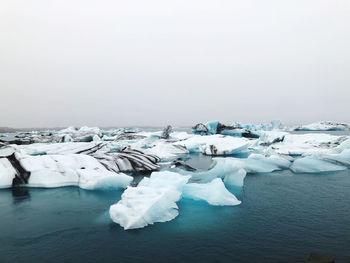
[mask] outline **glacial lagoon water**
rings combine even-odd
[[[8,189],[0,190],[0,262],[171,262],[303,262],[310,252],[326,253],[335,257],[337,262],[350,262],[350,169],[345,171],[319,174],[294,174],[289,171],[282,171],[269,174],[255,174],[246,176],[243,189],[229,188],[242,201],[242,205],[231,207],[215,207],[202,202],[182,199],[179,204],[180,215],[171,222],[159,223],[142,229],[125,231],[118,225],[112,222],[108,213],[109,206],[120,199],[122,191],[90,191],[72,187],[49,189],[22,188],[15,191]]]

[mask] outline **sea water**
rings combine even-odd
[[[158,223],[143,229],[125,231],[118,225],[112,222],[108,213],[109,206],[120,199],[122,191],[90,191],[72,187],[49,189],[22,188],[15,191],[8,189],[0,190],[0,262],[228,262],[303,262],[310,252],[326,253],[335,257],[337,262],[350,262],[350,169],[345,171],[319,174],[294,174],[289,171],[276,172],[269,174],[256,174],[246,176],[243,189],[233,188],[229,189],[242,201],[242,205],[231,207],[215,207],[202,202],[182,199],[178,204],[180,215],[171,222]]]

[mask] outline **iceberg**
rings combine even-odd
[[[210,182],[216,178],[225,178],[231,177],[230,184],[237,186],[242,187],[245,176],[241,173],[237,173],[239,169],[244,169],[244,163],[241,159],[233,158],[226,158],[218,157],[213,159],[214,163],[212,168],[207,171],[197,172],[186,172],[186,174],[190,174],[191,176],[190,182],[202,183],[206,183]]]
[[[241,168],[236,170],[235,170],[227,174],[224,178],[224,183],[227,185],[234,186],[243,187],[244,183],[244,178],[245,178],[247,173],[245,169]]]
[[[75,142],[89,142],[97,140],[97,137],[100,138],[102,137],[102,131],[97,127],[90,127],[84,126],[79,129],[77,129],[73,127],[69,127],[65,129],[58,131],[58,136],[62,138],[60,140],[64,142],[68,139],[69,141],[72,140]]]
[[[176,145],[180,145],[184,147],[191,153],[199,152],[208,155],[233,155],[245,153],[250,145],[251,145],[251,141],[249,139],[236,137],[226,136],[220,135],[202,136],[196,135],[185,140],[173,143]]]
[[[320,158],[324,160],[334,162],[345,166],[350,167],[350,149],[346,149],[341,152],[342,153],[334,154],[330,154],[321,156]]]
[[[268,173],[289,168],[291,164],[290,161],[284,158],[279,155],[273,155],[267,156],[260,154],[251,154],[249,157],[243,160],[244,164],[243,166],[245,170],[249,173]]]
[[[260,125],[252,124],[244,124],[239,122],[235,122],[231,125],[234,127],[238,127],[247,129],[253,131],[266,131],[281,130],[285,130],[286,128],[282,123],[280,120],[274,120],[269,123],[259,124]]]
[[[153,171],[158,169],[160,166],[156,163],[160,161],[160,157],[150,154],[146,154],[141,151],[129,148],[126,148],[119,152],[98,153],[93,155],[99,162],[105,166],[108,170],[116,172],[132,172],[149,171]]]
[[[12,186],[12,184],[17,172],[12,165],[10,161],[6,158],[0,158],[0,189],[3,188],[8,188]]]
[[[104,144],[97,142],[91,142],[87,143],[81,142],[69,142],[65,143],[53,143],[49,144],[45,143],[36,143],[28,145],[11,145],[12,148],[17,152],[28,155],[54,155],[77,154],[88,154],[93,153],[102,148]]]
[[[296,131],[339,131],[350,130],[350,124],[346,123],[342,123],[329,121],[320,121],[322,122],[317,122],[306,125],[302,125],[295,128],[293,129]]]
[[[123,173],[116,173],[108,171],[101,172],[94,170],[78,169],[79,181],[79,187],[84,189],[91,190],[106,190],[123,189],[127,188],[133,180],[133,177],[127,175]]]
[[[309,155],[317,153],[330,153],[330,150],[338,146],[342,142],[347,138],[343,136],[336,136],[328,134],[311,133],[307,134],[287,134],[284,136],[284,140],[278,143],[273,144],[269,147],[277,153],[287,155],[296,156]]]
[[[44,155],[34,156],[19,154],[15,154],[16,157],[23,169],[30,174],[27,184],[30,187],[43,187],[47,188],[67,186],[78,186],[86,189],[119,188],[124,188],[130,184],[132,180],[132,177],[127,175],[110,172],[99,162],[94,158],[90,156],[81,154],[59,155]],[[110,187],[105,186],[108,183]]]
[[[217,130],[219,123],[218,121],[209,121],[211,122],[207,122],[205,125],[208,131],[208,134],[215,135],[213,134],[217,134]]]
[[[299,158],[294,161],[290,168],[294,173],[317,173],[334,171],[338,171],[347,169],[345,166],[337,164],[311,156],[307,156],[305,157]]]
[[[158,222],[164,222],[172,220],[179,214],[176,202],[180,200],[181,196],[195,200],[204,200],[213,205],[239,205],[241,202],[232,194],[226,189],[221,179],[218,178],[206,184],[188,183],[190,176],[167,171],[153,172],[149,178],[144,177],[137,187],[128,187],[122,195],[121,200],[117,203],[111,206],[109,212],[112,220],[120,225],[125,229],[129,229],[142,228],[148,225]]]
[[[172,130],[172,126],[171,125],[167,125],[163,130],[163,131],[160,137],[162,139],[169,139],[170,134]]]
[[[286,169],[290,168],[290,161],[278,155],[273,155],[267,156],[260,154],[252,154],[247,158],[227,158],[220,157],[214,158],[214,164],[213,168],[207,171],[200,172],[194,173],[190,173],[192,176],[190,182],[200,182],[202,183],[209,182],[218,177],[223,179],[225,183],[236,186],[241,187],[243,186],[244,179],[247,173],[267,173],[279,170]]]
[[[111,206],[109,212],[112,220],[120,225],[125,229],[130,229],[141,228],[157,222],[165,222],[174,219],[178,214],[178,207],[175,203],[181,199],[182,189],[189,179],[189,176],[185,176],[175,173],[167,171],[161,172],[153,172],[149,178],[144,177],[137,187],[128,187],[122,195],[121,201]]]
[[[256,134],[245,128],[238,126],[228,126],[221,123],[217,121],[210,121],[205,124],[199,123],[192,128],[192,132],[195,134],[206,135],[223,134],[222,135],[234,136],[252,138],[256,138],[260,137]]]
[[[122,226],[125,230],[138,228],[142,228],[150,224],[153,224],[157,222],[166,222],[175,218],[178,214],[178,207],[175,203],[181,198],[181,192],[167,188],[161,188],[157,189],[149,187],[140,186],[138,187],[130,187],[126,189],[122,195],[122,199],[118,203],[111,206],[109,210],[109,213],[112,220]]]
[[[265,146],[269,146],[276,143],[283,142],[285,138],[285,136],[289,134],[289,133],[281,131],[260,131],[258,132],[259,136],[259,145]]]
[[[160,158],[161,161],[170,161],[176,159],[180,155],[187,155],[189,152],[186,148],[180,145],[167,143],[163,142],[158,142],[160,143],[156,143],[153,147],[148,148],[144,150],[144,153],[154,155]]]
[[[149,178],[145,177],[142,179],[138,185],[139,186],[149,187],[154,188],[160,188],[164,187],[173,189],[174,190],[182,191],[182,190],[184,186],[188,181],[190,177],[190,176],[186,175],[182,175],[174,172],[166,171],[162,171],[160,172],[153,172]]]
[[[228,191],[220,178],[217,178],[206,184],[190,183],[185,185],[183,189],[183,197],[192,199],[197,200],[203,200],[212,205],[219,206],[232,206],[239,205],[241,202],[233,194]]]

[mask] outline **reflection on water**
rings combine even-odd
[[[26,201],[30,199],[30,195],[29,191],[27,187],[23,187],[15,186],[17,187],[12,187],[11,190],[14,202],[16,203],[17,202]]]

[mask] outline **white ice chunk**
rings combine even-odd
[[[189,152],[187,149],[178,145],[174,145],[169,143],[161,142],[163,141],[158,141],[153,147],[143,150],[144,153],[148,154],[152,154],[157,156],[163,161],[169,161],[177,158],[179,155],[188,154]]]
[[[74,170],[67,170],[63,172],[57,171],[59,170],[55,170],[41,169],[43,170],[38,170],[32,171],[28,181],[28,185],[26,186],[32,187],[53,188],[57,187],[70,186],[77,186],[79,181],[79,177],[76,171]]]
[[[290,161],[278,155],[265,156],[260,154],[252,154],[247,158],[212,158],[215,162],[215,166],[211,169],[207,171],[199,172],[190,174],[192,175],[191,182],[209,182],[215,178],[219,177],[224,179],[224,181],[227,176],[227,182],[233,185],[239,186],[243,186],[243,181],[246,175],[242,172],[243,171],[239,172],[240,169],[244,169],[248,173],[267,173],[288,168],[290,165]]]
[[[140,228],[156,222],[165,222],[174,219],[178,214],[176,202],[180,199],[182,190],[184,186],[191,176],[184,176],[176,173],[165,171],[160,172],[153,172],[149,178],[144,178],[137,187],[128,187],[123,194],[121,199],[117,204],[110,206],[110,215],[113,221],[119,224],[126,229]]]
[[[261,154],[252,154],[247,158],[242,160],[244,163],[243,168],[249,173],[267,173],[279,170],[286,169],[290,167],[290,161],[278,155],[265,156]]]
[[[0,188],[8,188],[12,186],[12,182],[15,177],[16,173],[15,169],[13,167],[10,162],[7,158],[0,158]]]
[[[336,154],[330,154],[321,156],[320,158],[325,160],[337,163],[345,166],[350,167],[350,149],[346,149],[341,152],[342,153]]]
[[[280,154],[293,155],[297,156],[298,155],[308,155],[318,153],[329,153],[333,148],[337,147],[343,138],[344,137],[329,135],[331,134],[319,134],[317,133],[313,134],[287,134],[282,142],[275,144],[271,145],[276,152]]]
[[[214,162],[214,167],[207,171],[197,172],[191,173],[192,177],[191,178],[191,182],[194,182],[207,183],[211,181],[216,178],[224,178],[229,175],[234,174],[240,169],[244,169],[244,163],[245,162],[240,159],[236,158],[225,158],[219,157],[221,158],[213,158]],[[236,181],[239,183],[235,186],[243,186],[242,182],[243,182],[244,178],[242,178]]]
[[[209,155],[230,155],[239,154],[246,151],[248,147],[252,142],[252,141],[246,138],[234,137],[230,136],[218,135],[204,136],[196,135],[185,140],[181,141],[175,143],[175,144],[184,146],[191,152],[200,152]]]
[[[175,203],[181,198],[181,192],[168,188],[155,188],[143,186],[136,187],[128,187],[122,195],[122,199],[118,203],[111,206],[109,211],[111,219],[116,223],[120,224],[125,230],[130,229],[141,228],[156,222],[165,222],[174,219],[178,214],[178,207]]]
[[[244,178],[245,178],[247,173],[245,169],[239,168],[241,169],[238,169],[226,174],[225,178],[224,176],[224,181],[226,185],[236,186],[243,187],[244,182]]]
[[[233,206],[241,203],[233,194],[228,191],[220,178],[217,178],[209,183],[204,184],[192,183],[185,185],[183,191],[183,197],[192,199],[197,200],[203,200],[207,202],[212,205],[222,206],[227,205]]]
[[[160,188],[164,187],[169,188],[176,190],[182,191],[183,186],[187,183],[190,177],[191,176],[182,175],[174,172],[166,171],[161,171],[157,172],[153,172],[149,178],[146,177],[142,179],[142,181],[137,185],[140,186],[144,186],[154,188]]]
[[[193,136],[193,134],[190,134],[186,132],[179,132],[173,131],[170,136],[171,139],[174,140],[184,140],[189,138]]]
[[[281,131],[259,131],[258,133],[260,137],[259,139],[259,143],[263,145],[269,145],[271,144],[280,142],[284,140],[285,136],[289,134],[289,133]]]
[[[99,142],[103,140],[96,134],[93,136],[93,141],[95,142]]]
[[[8,146],[0,148],[0,157],[5,157],[9,156],[15,152],[17,150],[13,147],[11,146]]]
[[[57,132],[60,134],[66,134],[73,133],[77,132],[77,129],[75,127],[71,126],[69,127],[68,127]]]
[[[290,168],[293,172],[298,173],[316,173],[334,171],[344,170],[347,168],[344,166],[336,164],[323,160],[317,158],[312,156],[307,156],[302,158],[296,159],[293,163]]]
[[[340,143],[337,147],[333,149],[332,153],[340,153],[345,150],[348,149],[350,149],[350,139],[348,136],[344,141]]]
[[[237,122],[235,122],[231,125],[235,127],[240,127],[245,128],[249,130],[256,131],[262,131],[281,130],[285,130],[286,128],[281,122],[280,120],[274,120],[269,123],[259,124],[260,125],[254,124],[244,124]]]
[[[95,170],[80,169],[78,172],[80,178],[79,181],[79,187],[84,189],[93,190],[99,190],[118,189],[125,188],[130,185],[133,179],[132,177],[127,175],[123,173],[116,173],[108,171],[100,172]]]
[[[341,123],[329,121],[322,121],[320,122],[313,123],[306,125],[302,125],[296,128],[295,129],[295,130],[304,131],[335,131],[346,130],[350,130],[350,124],[345,123]]]
[[[66,143],[53,143],[49,144],[45,143],[36,143],[28,145],[11,145],[16,151],[23,154],[32,155],[40,155],[44,154],[51,155],[57,155],[72,154],[87,151],[92,148],[97,146],[97,145],[101,143],[93,142],[85,143],[87,142],[68,142]]]
[[[111,187],[115,187],[117,183],[121,187],[125,187],[126,183],[130,181],[130,179],[116,173],[111,173],[99,162],[93,157],[81,154],[55,155],[47,155],[33,156],[18,154],[16,154],[16,157],[19,161],[25,170],[31,173],[28,182],[28,186],[33,187],[45,187],[49,188],[53,187],[70,186],[81,186],[84,188],[93,189],[94,186],[98,188],[99,186],[106,185],[108,180],[111,184]],[[112,174],[116,177],[111,179]]]

